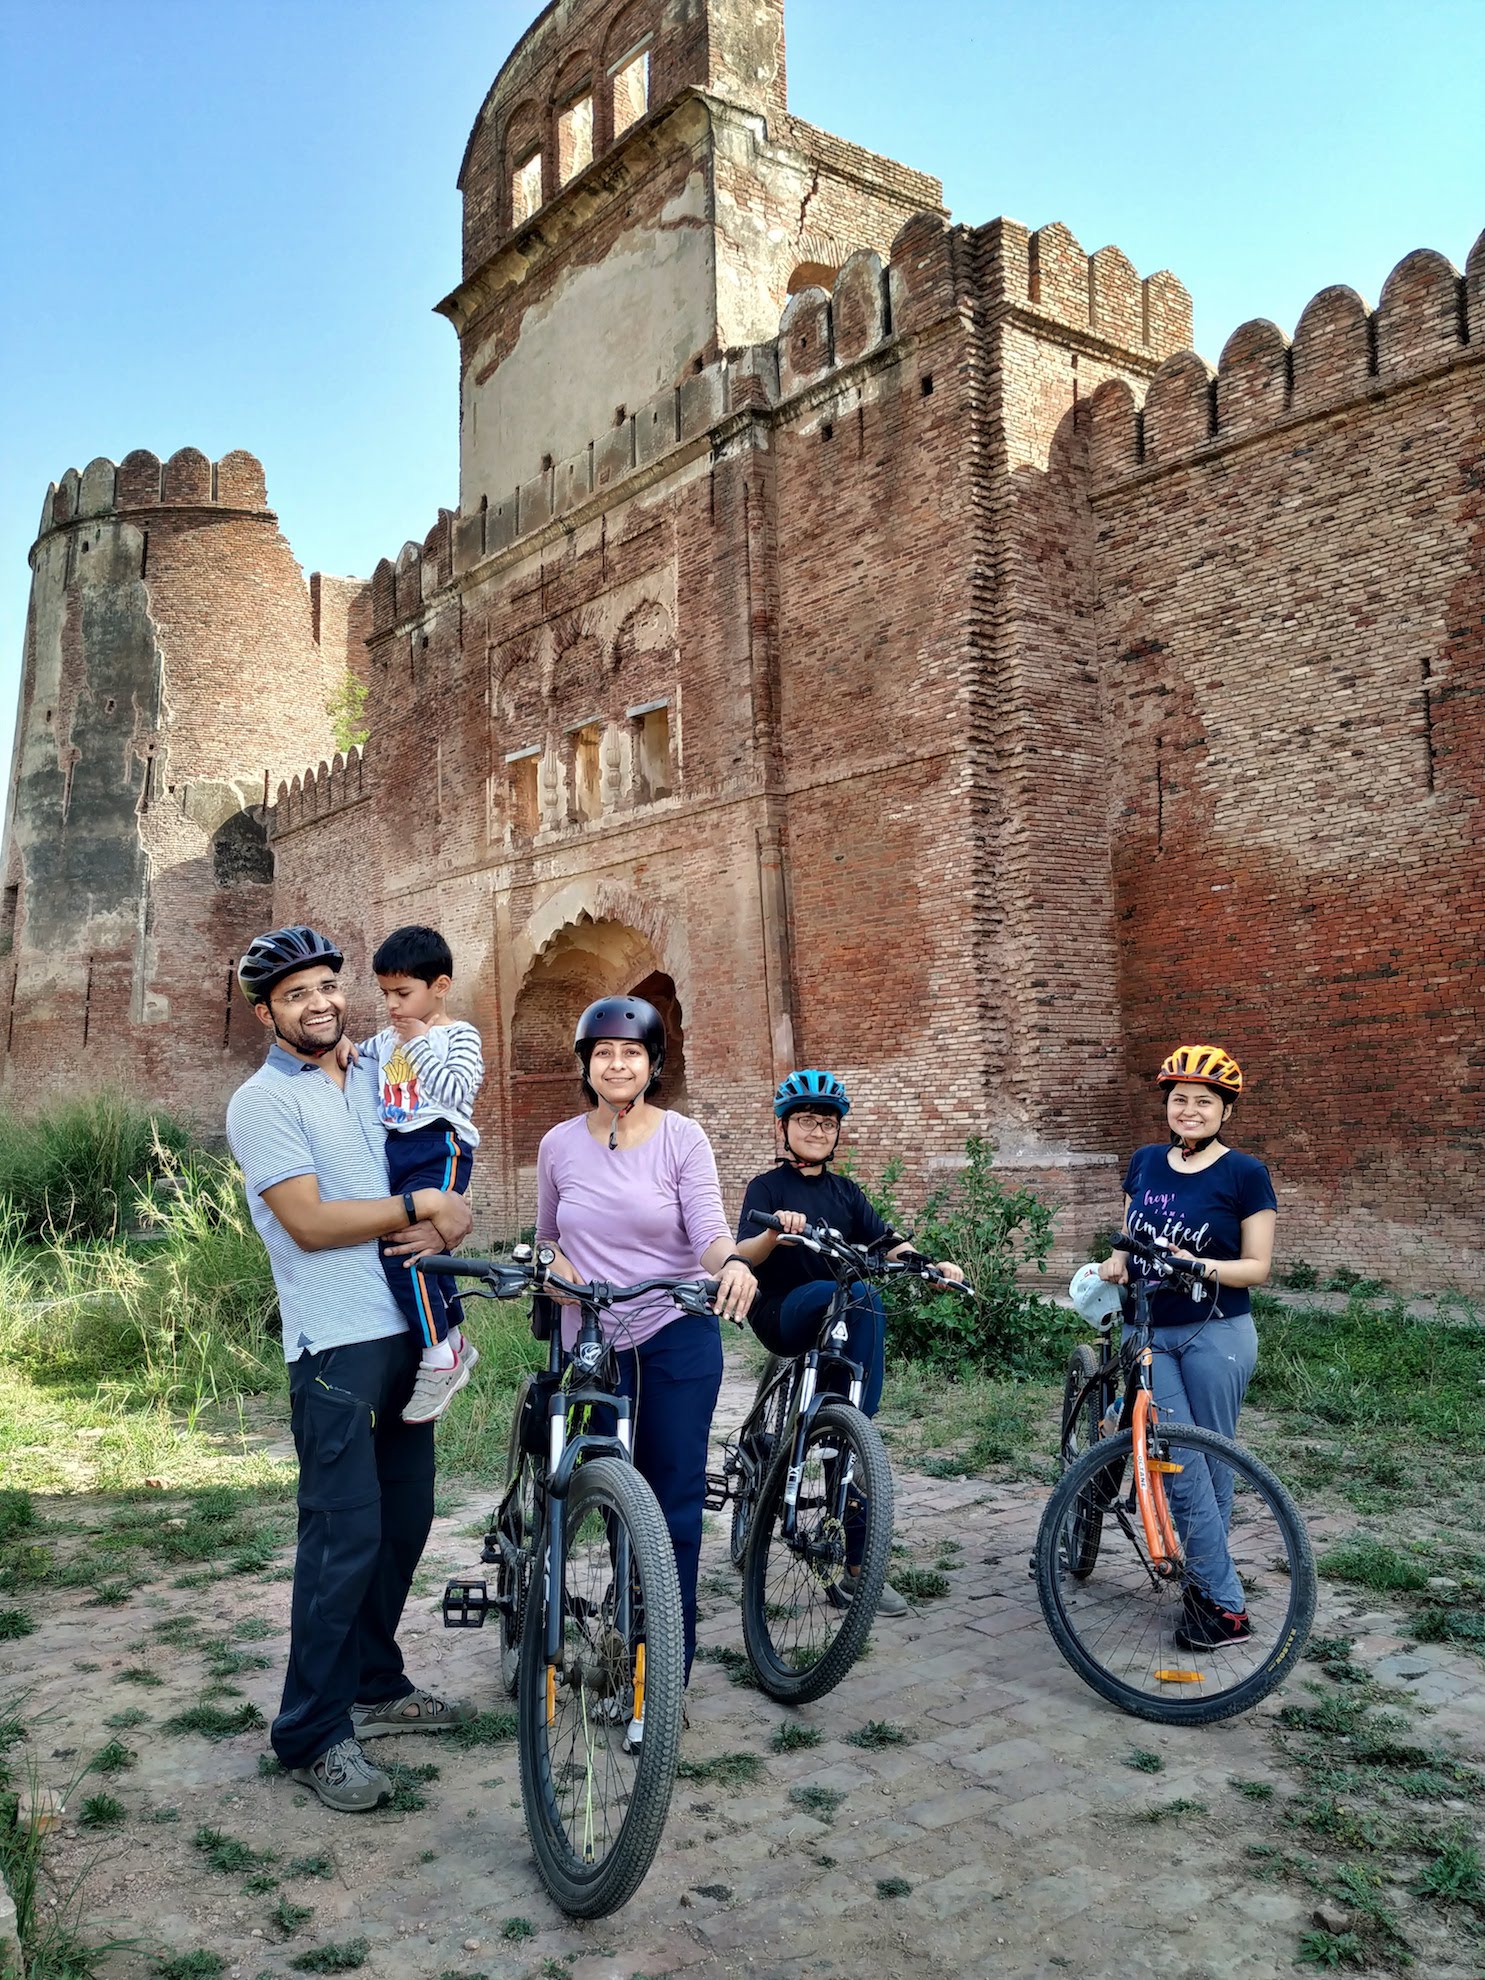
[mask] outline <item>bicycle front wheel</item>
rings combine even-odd
[[[1053,1640],[1066,1661],[1101,1696],[1135,1716],[1170,1724],[1207,1724],[1245,1711],[1273,1690],[1297,1663],[1313,1622],[1317,1577],[1303,1518],[1287,1490],[1267,1467],[1226,1437],[1195,1426],[1162,1423],[1151,1435],[1150,1451],[1162,1464],[1151,1485],[1165,1490],[1180,1545],[1166,1572],[1152,1558],[1133,1490],[1132,1431],[1104,1439],[1072,1465],[1051,1494],[1039,1526],[1034,1561],[1039,1600]],[[1215,1493],[1219,1508],[1231,1486],[1226,1548],[1242,1586],[1251,1633],[1242,1640],[1206,1644],[1199,1619],[1193,1642],[1192,1602],[1199,1590],[1195,1552],[1202,1495]],[[1100,1513],[1102,1534],[1096,1574],[1078,1575],[1084,1525],[1090,1508]]]
[[[554,1665],[546,1662],[547,1543],[538,1549],[527,1601],[518,1698],[519,1759],[523,1803],[539,1874],[554,1900],[569,1917],[602,1917],[628,1902],[651,1866],[668,1812],[677,1765],[683,1702],[683,1633],[681,1601],[673,1550],[654,1494],[630,1464],[605,1456],[579,1466],[567,1494],[560,1650]]]
[[[729,1540],[730,1558],[734,1566],[741,1566],[761,1486],[770,1468],[787,1416],[793,1385],[780,1378],[787,1364],[784,1358],[770,1354],[758,1382],[752,1411],[739,1437],[739,1456],[742,1466],[734,1493]]]
[[[829,1402],[820,1406],[806,1430],[792,1533],[786,1533],[792,1442],[780,1450],[760,1493],[744,1562],[742,1615],[745,1646],[761,1689],[780,1702],[798,1705],[823,1696],[845,1676],[865,1647],[886,1573],[893,1525],[893,1486],[885,1448],[876,1427],[849,1403]]]

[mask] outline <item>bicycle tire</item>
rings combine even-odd
[[[503,1531],[514,1548],[528,1550],[535,1544],[535,1469],[522,1443],[521,1432],[526,1403],[535,1379],[528,1372],[518,1386],[508,1434],[504,1497],[505,1513]],[[514,1614],[500,1613],[501,1679],[506,1695],[514,1699],[518,1692],[520,1652],[530,1576],[529,1561],[524,1571],[518,1570]],[[511,1485],[519,1481],[517,1491],[511,1495]]]
[[[1099,1440],[1104,1412],[1112,1399],[1103,1392],[1109,1383],[1085,1389],[1085,1385],[1096,1380],[1100,1368],[1099,1358],[1091,1346],[1081,1343],[1070,1357],[1064,1389],[1061,1420],[1063,1426],[1058,1469],[1063,1473]],[[1081,1579],[1091,1573],[1097,1560],[1102,1531],[1103,1509],[1087,1496],[1079,1505],[1076,1528],[1069,1528],[1069,1571]],[[1067,1412],[1081,1391],[1084,1397],[1070,1425]]]
[[[566,1498],[567,1559],[564,1571],[562,1661],[552,1674],[550,1715],[544,1641],[547,1600],[544,1539],[536,1551],[525,1618],[517,1715],[522,1799],[538,1872],[553,1900],[570,1917],[596,1919],[626,1904],[650,1868],[666,1821],[677,1769],[684,1687],[684,1647],[681,1598],[671,1541],[654,1494],[630,1463],[602,1456],[578,1467]],[[634,1705],[635,1649],[615,1628],[613,1554],[620,1531],[627,1537],[643,1630],[644,1705],[642,1745],[634,1752],[625,1736]]]
[[[1121,1431],[1082,1456],[1058,1482],[1043,1512],[1034,1555],[1036,1585],[1044,1619],[1062,1657],[1100,1696],[1134,1716],[1172,1725],[1205,1725],[1244,1712],[1270,1693],[1297,1665],[1313,1623],[1317,1587],[1313,1555],[1300,1509],[1271,1470],[1231,1440],[1196,1426],[1160,1423],[1156,1435],[1167,1458],[1191,1472],[1193,1492],[1210,1472],[1195,1469],[1215,1461],[1233,1473],[1233,1499],[1226,1540],[1243,1586],[1254,1635],[1241,1643],[1199,1648],[1173,1646],[1173,1635],[1189,1580],[1184,1562],[1174,1578],[1156,1583],[1145,1563],[1142,1527],[1124,1480],[1132,1477],[1132,1431]],[[1082,1580],[1069,1571],[1067,1549],[1082,1499],[1105,1505],[1100,1573]],[[1179,1524],[1179,1495],[1171,1492]]]
[[[757,1448],[749,1454],[758,1482],[752,1486],[744,1485],[734,1493],[729,1539],[729,1553],[733,1566],[741,1566],[762,1479],[766,1476],[787,1416],[791,1395],[791,1385],[781,1383],[762,1420],[751,1432],[748,1428],[786,1362],[785,1358],[770,1354],[757,1383],[753,1407],[739,1435],[739,1447],[751,1436]]]
[[[865,1647],[885,1579],[892,1538],[893,1485],[885,1447],[875,1426],[848,1402],[822,1403],[806,1432],[794,1544],[785,1541],[782,1522],[793,1441],[781,1448],[761,1490],[743,1567],[742,1619],[745,1647],[760,1689],[780,1703],[802,1704],[823,1696],[844,1678]],[[849,1456],[855,1488],[868,1507],[859,1573],[848,1601],[837,1593],[846,1572],[846,1525],[836,1509],[841,1484],[838,1467]]]

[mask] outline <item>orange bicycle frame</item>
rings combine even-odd
[[[1148,1387],[1142,1382],[1135,1399],[1132,1422],[1136,1501],[1153,1570],[1164,1578],[1173,1578],[1182,1568],[1180,1547],[1163,1482],[1163,1469],[1148,1456],[1147,1437],[1159,1417]],[[1141,1353],[1140,1366],[1148,1371],[1154,1357],[1148,1345]]]

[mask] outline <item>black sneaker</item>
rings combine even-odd
[[[1174,1632],[1174,1642],[1181,1650],[1194,1651],[1234,1645],[1252,1638],[1252,1626],[1246,1611],[1232,1612],[1222,1609],[1198,1590],[1188,1587],[1183,1593],[1183,1619]]]

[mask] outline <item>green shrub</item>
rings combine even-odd
[[[1043,1271],[1052,1243],[1053,1209],[1028,1189],[1008,1189],[993,1170],[994,1146],[978,1135],[967,1139],[965,1167],[929,1195],[913,1225],[915,1249],[936,1260],[948,1258],[961,1266],[976,1293],[973,1301],[955,1293],[929,1291],[918,1281],[893,1281],[886,1290],[889,1351],[894,1359],[914,1359],[951,1373],[987,1369],[1039,1372],[1060,1363],[1066,1326],[1057,1308],[1018,1289],[1018,1273],[1030,1264]],[[895,1201],[902,1165],[894,1159],[869,1195],[888,1222],[900,1227],[907,1221]]]
[[[0,1198],[7,1199],[23,1235],[34,1242],[96,1240],[116,1236],[133,1221],[138,1200],[156,1178],[188,1153],[192,1141],[184,1128],[165,1113],[146,1110],[119,1094],[102,1091],[30,1117],[0,1112]]]
[[[1279,1283],[1288,1289],[1299,1291],[1316,1290],[1319,1284],[1319,1276],[1317,1268],[1307,1261],[1296,1259],[1283,1268],[1278,1274]]]

